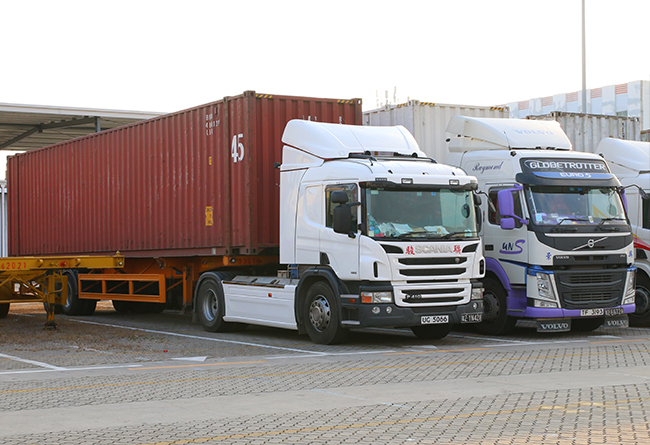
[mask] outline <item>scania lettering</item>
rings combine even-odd
[[[650,179],[650,142],[640,142],[609,138],[604,138],[597,147],[597,153],[605,158],[613,172],[625,188],[628,214],[634,235],[635,264],[637,268],[635,301],[636,307],[635,312],[629,315],[630,325],[646,327],[650,326]]]
[[[518,319],[534,319],[540,332],[563,332],[571,329],[589,331],[602,325],[613,327],[628,326],[628,317],[635,309],[633,237],[622,199],[620,183],[602,158],[594,154],[572,151],[571,143],[557,122],[513,119],[488,119],[453,116],[446,131],[454,136],[448,139],[448,164],[455,165],[477,176],[480,190],[488,194],[496,208],[492,210],[484,199],[482,210],[486,216],[482,232],[484,238],[487,269],[483,283],[485,289],[483,321],[477,326],[480,332],[496,335],[511,332]]]

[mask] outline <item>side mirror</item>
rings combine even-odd
[[[514,218],[510,217],[506,218],[501,218],[500,223],[500,225],[501,229],[506,230],[511,230],[515,228],[515,222]]]
[[[333,228],[334,232],[344,234],[350,234],[351,230],[352,220],[352,216],[351,207],[344,204],[336,206],[333,210]]]
[[[482,230],[482,226],[483,220],[481,208],[480,209],[479,205],[475,205],[476,222],[477,226],[477,232],[479,232]]]
[[[498,203],[499,211],[502,216],[514,217],[514,201],[512,196],[511,189],[505,189],[507,190],[502,190],[498,192]]]
[[[521,218],[515,214],[514,207],[514,200],[512,196],[512,191],[519,190],[516,186],[514,189],[510,189],[502,190],[498,192],[498,202],[499,212],[502,216],[502,220],[506,217],[505,219],[513,219],[513,224],[515,219],[516,219],[523,224],[528,224],[528,220]]]
[[[481,197],[478,194],[474,193],[473,195],[474,203],[476,206],[480,206],[482,203]]]

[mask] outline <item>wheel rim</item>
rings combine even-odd
[[[323,296],[319,294],[312,302],[309,309],[310,322],[315,329],[321,332],[327,329],[331,320],[331,309],[328,300]]]
[[[218,301],[216,293],[213,289],[208,289],[206,292],[206,296],[203,300],[202,311],[206,320],[210,322],[214,320],[218,311]]]
[[[650,291],[644,287],[637,287],[635,293],[635,303],[636,307],[634,315],[639,316],[647,315],[650,311]]]
[[[487,322],[491,322],[497,319],[499,313],[500,307],[498,298],[493,292],[488,291],[484,293],[483,301],[484,305],[483,321]]]

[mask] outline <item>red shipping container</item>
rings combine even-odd
[[[13,256],[68,254],[111,254],[118,251],[128,257],[146,257],[257,254],[268,248],[277,247],[279,242],[279,170],[274,168],[274,162],[281,162],[282,132],[290,119],[306,119],[333,123],[362,124],[361,101],[266,95],[249,91],[241,95],[163,116],[17,155],[9,159],[7,168],[8,198],[9,254]]]

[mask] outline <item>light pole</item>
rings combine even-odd
[[[586,79],[586,34],[585,30],[586,26],[585,13],[585,0],[582,0],[582,113],[587,114]]]

